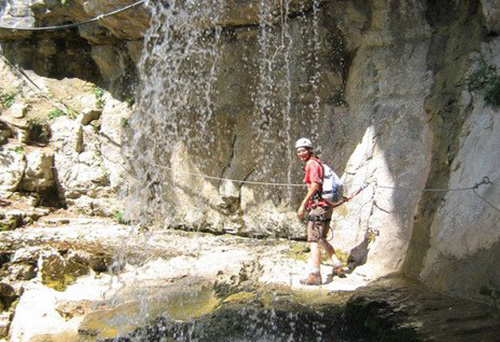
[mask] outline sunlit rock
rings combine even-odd
[[[0,191],[5,194],[6,193],[11,193],[17,190],[22,180],[26,166],[26,158],[24,154],[20,151],[0,151]]]
[[[54,186],[55,182],[53,171],[54,161],[53,154],[42,151],[34,151],[26,155],[27,164],[24,177],[22,181],[22,189],[29,191],[44,191]]]

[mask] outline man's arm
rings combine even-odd
[[[303,200],[298,210],[297,214],[300,220],[301,219],[304,217],[305,211],[305,207],[308,202],[310,199],[316,192],[319,188],[319,183],[315,182],[311,182],[311,186]]]

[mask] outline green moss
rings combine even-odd
[[[220,306],[220,300],[216,297],[214,292],[208,289],[193,293],[180,293],[173,296],[169,297],[168,303],[163,303],[169,316],[170,317],[177,320],[185,320],[197,318],[215,311]]]
[[[139,327],[144,326],[161,316],[167,314],[170,319],[183,321],[194,319],[214,312],[219,307],[220,303],[211,289],[204,288],[197,292],[185,293],[187,292],[168,294],[170,295],[150,299],[147,306],[148,314],[144,316],[144,307],[138,302],[133,302],[121,305],[113,309],[94,312],[86,316],[78,329],[81,332],[85,334],[95,336],[97,340],[115,338],[120,333],[121,335],[132,332]],[[127,322],[128,326],[122,323]]]
[[[101,109],[103,108],[105,104],[104,95],[104,90],[101,88],[96,86],[93,90],[95,98],[95,105],[97,109]]]
[[[479,68],[473,73],[469,76],[468,80],[468,84],[471,91],[477,92],[483,95],[485,100],[486,104],[494,108],[500,107],[500,77],[499,72],[496,66],[489,65],[483,60]]]
[[[125,219],[124,216],[124,212],[119,210],[115,210],[112,216],[113,219],[120,224],[127,225],[131,224],[130,223],[130,221]]]
[[[223,302],[224,303],[233,303],[248,302],[254,300],[256,296],[254,292],[237,292],[227,297]]]
[[[48,115],[49,119],[52,120],[62,116],[66,115],[66,113],[59,109],[55,108],[51,110]]]
[[[302,261],[307,261],[308,259],[308,250],[305,245],[304,243],[298,243],[291,246],[287,254],[287,256],[295,260]]]
[[[49,277],[42,278],[42,282],[44,285],[53,289],[60,292],[64,292],[67,288],[68,286],[72,284],[76,281],[76,277],[70,274],[65,274],[60,278],[56,279],[48,278]]]

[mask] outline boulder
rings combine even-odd
[[[486,25],[489,31],[493,33],[500,33],[500,19],[499,21],[500,13],[500,5],[498,1],[492,0],[480,0],[482,7],[482,12],[484,16],[486,21]]]
[[[21,119],[25,117],[28,109],[28,107],[25,103],[21,102],[16,102],[10,107],[10,111],[13,118],[17,119]]]
[[[32,192],[42,192],[54,186],[55,184],[55,180],[53,171],[54,157],[52,153],[40,150],[36,150],[27,154],[26,157],[27,164],[24,177],[21,184],[23,189]]]
[[[3,121],[0,120],[0,144],[3,144],[6,140],[12,136],[12,131],[8,124]]]
[[[9,309],[12,304],[18,297],[15,290],[14,289],[11,285],[4,283],[0,283],[0,301],[2,305],[2,311],[6,311],[9,310]]]
[[[24,171],[26,167],[26,158],[23,152],[19,151],[4,150],[0,152],[0,192],[5,193],[11,193],[17,191],[24,175]]]
[[[101,114],[101,110],[95,109],[85,108],[79,115],[77,118],[77,122],[79,122],[83,125],[87,125],[91,123],[94,120],[96,120],[100,118]]]

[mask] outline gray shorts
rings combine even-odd
[[[333,208],[331,207],[315,207],[308,212],[307,217],[308,222],[307,225],[307,242],[318,242],[322,240],[326,239],[329,229]]]

